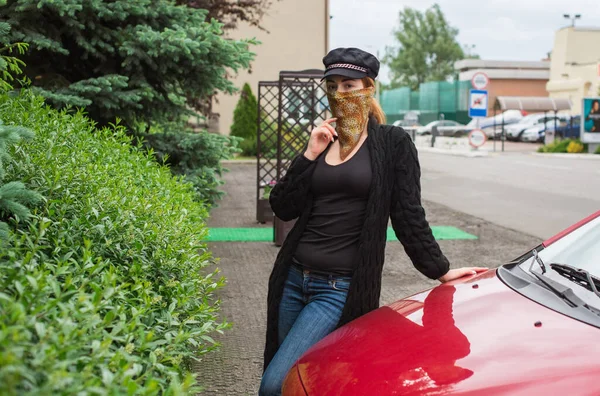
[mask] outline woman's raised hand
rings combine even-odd
[[[443,283],[458,279],[464,277],[472,275],[476,275],[483,272],[485,272],[489,269],[485,267],[463,267],[461,268],[453,269],[449,270],[446,274],[438,279],[439,281]]]
[[[303,155],[310,160],[315,160],[327,147],[329,143],[334,141],[334,137],[339,135],[338,134],[330,123],[335,122],[338,118],[331,118],[326,120],[320,125],[313,129],[310,136],[306,151]]]

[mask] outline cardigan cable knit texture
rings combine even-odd
[[[371,155],[372,178],[363,229],[360,236],[358,254],[353,265],[353,275],[347,298],[338,327],[379,307],[388,219],[391,219],[394,231],[416,269],[431,279],[437,279],[449,271],[449,264],[433,235],[421,203],[420,170],[416,148],[408,135],[402,128],[379,124],[371,117],[368,128],[369,137],[366,141]],[[263,371],[278,350],[278,313],[284,285],[294,252],[310,216],[313,199],[310,192],[311,177],[317,163],[300,155],[293,160],[286,174],[271,191],[269,201],[276,216],[285,221],[298,219],[280,249],[270,276],[267,303],[267,328]]]

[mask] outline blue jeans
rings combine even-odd
[[[282,298],[279,308],[278,335],[279,341],[279,349],[265,371],[261,383],[259,391],[259,396],[270,396],[281,395],[281,388],[286,375],[290,369],[305,351],[335,329],[340,318],[346,299],[351,277],[318,275],[292,265],[284,287]]]

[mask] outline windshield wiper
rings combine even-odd
[[[572,307],[578,307],[578,304],[573,301],[580,301],[580,299],[574,294],[573,290],[560,284],[561,283],[556,282],[544,275],[546,272],[546,267],[542,260],[538,255],[537,249],[533,249],[532,253],[533,255],[533,259],[529,269],[529,272],[532,274],[550,290],[555,294],[561,298]],[[542,271],[542,274],[533,271],[533,263],[537,263],[540,267]]]
[[[597,288],[600,287],[600,279],[590,274],[589,271],[579,268],[574,267],[566,264],[553,263],[549,266],[554,270],[560,275],[585,288],[591,291],[600,298],[600,293]]]

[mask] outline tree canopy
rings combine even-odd
[[[190,7],[204,9],[208,11],[208,17],[218,20],[224,24],[223,29],[232,29],[236,28],[239,22],[245,22],[262,30],[266,30],[260,23],[262,18],[273,1],[271,0],[177,0],[177,3],[186,5]]]
[[[464,52],[457,40],[458,29],[450,26],[439,6],[435,4],[424,12],[406,7],[399,13],[399,25],[393,32],[398,43],[396,47],[387,47],[383,62],[390,67],[391,87],[407,86],[414,90],[418,89],[419,84],[430,81],[443,81],[454,75],[454,62],[464,58]]]

